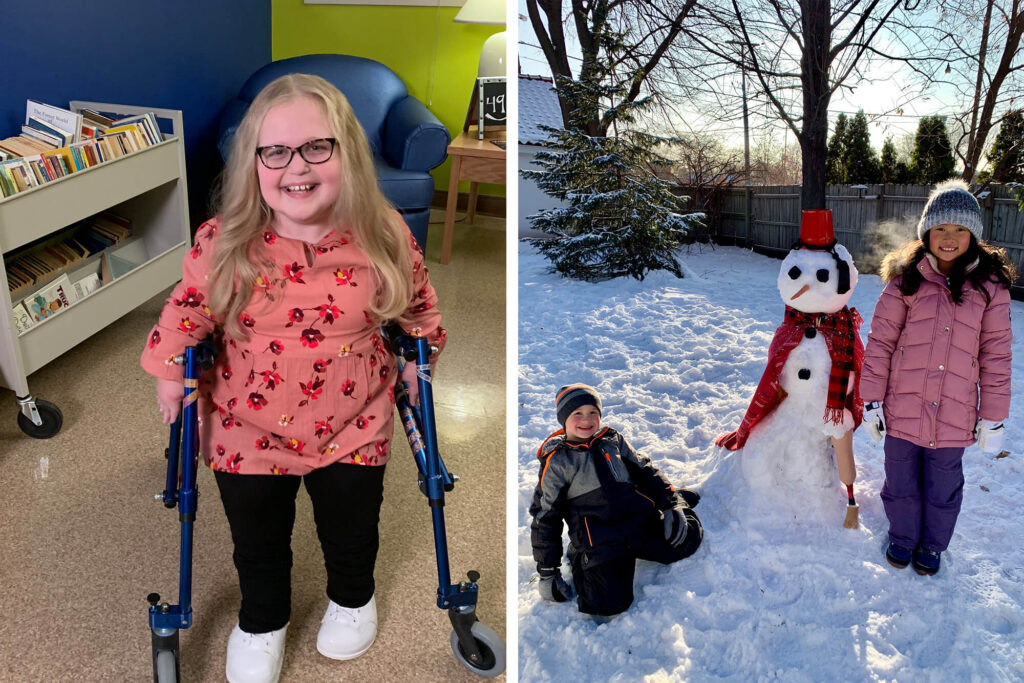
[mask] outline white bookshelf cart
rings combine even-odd
[[[185,160],[181,111],[72,100],[69,107],[76,112],[86,108],[124,117],[153,111],[159,119],[170,119],[173,133],[154,146],[75,173],[0,200],[0,253],[5,255],[109,208],[132,221],[132,237],[108,249],[135,266],[76,302],[58,314],[36,323],[20,334],[16,324],[5,270],[0,268],[0,301],[6,314],[0,316],[0,379],[3,386],[14,391],[20,406],[17,422],[24,433],[36,438],[48,438],[58,433],[63,419],[58,406],[31,396],[26,377],[162,291],[181,278],[181,262],[191,242],[189,226]],[[72,282],[100,268],[100,256],[93,256],[66,271]]]

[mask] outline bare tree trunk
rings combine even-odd
[[[987,55],[988,39],[994,0],[988,0],[984,19],[978,64],[968,141],[968,145],[964,161],[963,179],[969,183],[973,180],[976,170],[977,157],[981,155],[975,152],[979,144],[977,121],[979,114],[979,104],[985,68],[985,60]],[[982,145],[985,138],[981,138]]]
[[[801,62],[801,71],[803,106],[802,128],[800,136],[802,159],[802,178],[801,209],[825,209],[825,168],[828,127],[828,107],[830,99],[829,68],[829,52],[831,44],[831,0],[801,0],[803,40]]]
[[[645,0],[569,0],[570,12],[565,19],[572,22],[583,56],[577,80],[583,81],[601,66],[607,56],[602,54],[601,36],[611,22],[613,31],[619,28],[616,24],[621,13],[625,11],[642,15],[653,22],[646,34],[626,36],[638,42],[626,44],[624,53],[618,56],[618,61],[636,67],[623,101],[633,102],[640,96],[650,77],[682,30],[684,24],[699,0],[676,0],[656,5]],[[558,86],[560,78],[573,79],[562,21],[564,0],[526,0],[526,7],[532,27]],[[565,126],[577,128],[592,136],[605,137],[610,124],[602,119],[598,103],[571,101],[559,90],[559,104]],[[581,106],[587,114],[581,117]]]

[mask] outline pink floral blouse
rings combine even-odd
[[[263,235],[265,250],[274,267],[260,278],[241,320],[251,336],[248,341],[237,341],[226,335],[214,366],[200,381],[200,447],[206,463],[211,469],[244,474],[301,474],[338,462],[382,466],[389,457],[393,427],[394,403],[393,388],[397,373],[396,359],[385,347],[378,329],[366,312],[375,289],[370,264],[349,230],[333,231],[315,244],[281,237],[268,229]],[[213,331],[216,321],[208,306],[206,278],[212,268],[218,218],[201,225],[183,264],[183,278],[171,293],[141,356],[143,370],[160,378],[181,380],[183,371],[172,359]],[[421,252],[410,234],[414,291],[404,326],[408,332],[427,336],[440,351],[447,341]]]

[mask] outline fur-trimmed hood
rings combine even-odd
[[[879,269],[879,274],[883,281],[887,283],[904,274],[914,260],[915,254],[921,246],[920,240],[910,242],[897,249],[890,252],[885,256]],[[936,258],[927,252],[924,257],[931,263],[932,270],[938,273]],[[978,266],[979,260],[975,259],[973,263],[967,266],[966,271],[969,272]]]
[[[916,249],[907,250],[904,246],[888,253],[884,258],[879,269],[879,274],[884,282],[888,283],[897,277],[902,275],[910,264],[913,253]]]

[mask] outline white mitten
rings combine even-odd
[[[1002,422],[995,422],[983,419],[979,419],[976,426],[975,435],[977,439],[978,446],[981,451],[987,453],[997,453],[1002,449],[1002,445],[1004,432],[1004,427]]]
[[[876,442],[880,442],[885,434],[885,427],[881,401],[874,401],[865,405],[862,424],[871,438]]]

